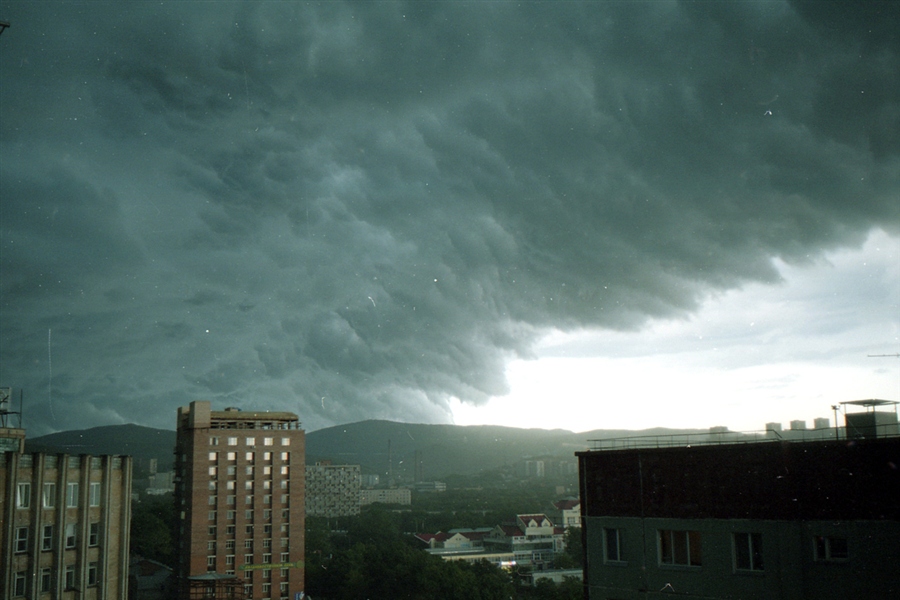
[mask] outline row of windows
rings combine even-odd
[[[15,534],[14,551],[17,553],[23,553],[29,550],[30,527],[16,527]],[[55,524],[47,524],[42,527],[41,534],[41,551],[52,551],[54,548],[55,530]],[[64,533],[64,547],[68,550],[77,546],[77,523],[66,523]],[[100,533],[100,523],[89,523],[88,546],[94,547],[99,545]]]
[[[227,461],[237,461],[237,452],[228,452],[222,453]],[[245,452],[245,460],[248,462],[252,462],[255,460],[257,453],[250,451]],[[209,451],[208,456],[210,461],[216,461],[220,458],[220,453],[216,451]],[[274,454],[271,452],[263,452],[261,455],[263,461],[272,461]],[[290,452],[279,452],[280,461],[289,462],[290,458]]]
[[[701,533],[697,531],[667,530],[658,530],[657,538],[658,560],[659,565],[697,567],[702,566]],[[740,571],[764,571],[764,566],[762,533],[741,533],[732,534],[733,561],[734,569]],[[830,536],[816,536],[813,540],[813,555],[815,561],[840,561],[849,559],[848,547],[846,538]],[[623,529],[603,528],[603,540],[604,562],[625,564],[623,549]]]
[[[225,536],[234,536],[236,533],[236,525],[227,525],[225,528]],[[245,533],[248,535],[252,535],[259,530],[255,525],[249,524],[245,526]],[[282,523],[279,527],[281,534],[289,535],[290,526],[286,523]],[[263,533],[270,534],[273,530],[273,526],[270,524],[263,524],[262,529]],[[213,536],[216,532],[216,526],[210,526],[209,530]]]
[[[236,506],[236,495],[226,495],[226,504],[230,506]],[[247,505],[254,505],[254,500],[255,496],[246,494],[244,504]],[[263,504],[270,505],[272,504],[272,494],[265,494],[263,497]],[[281,494],[280,499],[280,504],[287,505],[289,502],[289,494]],[[210,496],[208,502],[209,505],[214,506],[218,503],[217,496]]]
[[[238,446],[238,437],[226,437],[226,445],[231,446]],[[247,446],[256,446],[256,437],[244,437],[244,444]],[[274,437],[264,437],[262,440],[262,445],[267,446],[274,446]],[[209,446],[215,446],[219,445],[220,438],[215,436],[210,438]],[[280,446],[290,446],[290,437],[282,437],[280,440]]]
[[[208,484],[209,491],[214,492],[218,491],[220,487],[219,482],[215,480],[211,480]],[[237,482],[233,480],[224,481],[226,490],[236,490],[237,486]],[[273,488],[273,483],[272,479],[262,480],[262,486],[264,490],[269,490]],[[253,480],[244,481],[244,489],[252,492],[255,486]],[[282,480],[279,480],[279,489],[289,489],[290,485],[290,481],[286,479]],[[286,466],[281,473],[287,475],[288,473]],[[210,501],[210,505],[214,502]]]
[[[226,466],[225,473],[229,476],[236,476],[237,472],[237,466]],[[208,469],[208,474],[212,477],[218,477],[219,467],[215,466],[210,466]],[[249,465],[244,468],[245,474],[251,477],[255,475],[255,466]],[[289,466],[283,465],[278,468],[278,473],[285,476],[289,476]],[[264,466],[262,469],[262,474],[270,476],[274,473],[272,466]]]
[[[16,507],[20,509],[30,508],[32,500],[32,483],[18,483],[16,490]],[[43,508],[56,508],[57,484],[53,482],[43,484],[41,503]],[[66,507],[71,508],[78,507],[80,495],[80,484],[76,482],[66,483]],[[89,486],[89,506],[94,507],[100,506],[101,494],[101,482],[91,482]]]
[[[262,558],[262,564],[272,564],[272,553],[263,553]],[[235,554],[229,554],[225,556],[225,565],[235,565]],[[244,564],[254,564],[254,554],[244,554]],[[208,555],[207,560],[207,565],[210,567],[215,567],[216,561],[216,555]],[[286,563],[290,561],[290,556],[289,552],[282,552],[280,555],[280,560],[282,563]]]
[[[19,571],[14,574],[13,581],[13,597],[24,597],[27,592],[28,571]],[[42,567],[40,570],[38,584],[40,592],[53,592],[53,583],[54,573],[52,567]],[[64,590],[73,590],[78,588],[77,570],[75,565],[66,565],[64,569],[63,582]],[[86,586],[97,586],[100,581],[100,564],[96,562],[89,562],[87,568],[86,579]]]
[[[280,537],[280,547],[283,549],[290,547],[289,538],[287,537]],[[235,548],[236,540],[225,540],[225,550],[231,550]],[[272,548],[272,538],[261,539],[263,548]],[[244,549],[252,549],[254,544],[254,539],[244,539]],[[208,552],[216,552],[217,541],[208,541]]]
[[[254,521],[258,511],[252,510],[245,510],[245,520],[250,522]],[[264,521],[272,521],[272,509],[263,509],[262,516]],[[281,512],[281,519],[285,521],[290,521],[290,509],[284,508]],[[236,519],[236,510],[226,510],[226,520],[233,521]],[[218,512],[216,510],[208,511],[208,521],[217,521]]]

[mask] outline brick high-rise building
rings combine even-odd
[[[179,517],[177,574],[183,597],[202,597],[292,600],[304,587],[305,473],[305,436],[296,414],[285,412],[246,412],[231,408],[213,412],[208,401],[197,401],[178,409],[177,421],[175,502]],[[244,588],[236,589],[236,577]]]

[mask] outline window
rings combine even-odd
[[[847,560],[849,556],[847,539],[842,537],[824,536],[817,536],[814,538],[815,546],[815,561],[840,561]]]
[[[281,504],[286,505],[289,503],[289,499],[288,494],[281,494]]]
[[[215,567],[216,558],[215,555],[209,555],[207,558],[207,564],[208,570],[214,569]]]
[[[207,547],[208,551],[214,552],[216,548],[216,542],[214,541],[208,541],[208,545]]]
[[[250,549],[252,549],[253,545],[253,540],[251,539],[246,539],[244,543],[244,547]]]
[[[218,457],[218,453],[216,452],[209,452],[209,460],[212,461],[216,461]]]
[[[16,491],[16,507],[21,509],[30,507],[31,487],[31,483],[18,483]]]
[[[208,520],[213,521],[215,521],[217,517],[217,511],[213,510],[208,512]]]
[[[219,438],[217,437],[210,437],[210,446],[217,446],[219,443]]]
[[[93,547],[99,545],[100,523],[90,523],[89,528],[89,546]]]
[[[235,520],[236,512],[237,511],[232,510],[228,510],[226,514],[226,516],[227,520],[231,521]],[[232,505],[235,502],[231,502]]]
[[[280,454],[281,460],[285,462],[289,461],[289,453],[287,452],[281,452]]]
[[[225,545],[226,550],[233,550],[235,547],[235,540],[226,540]]]
[[[264,509],[263,514],[264,520],[271,520],[272,516],[272,510],[270,509]]]
[[[245,519],[251,523],[254,519],[254,511],[252,510],[246,510],[245,513]]]
[[[247,465],[245,471],[246,475],[251,476],[251,478],[254,474],[254,467],[251,465]]]
[[[75,565],[65,565],[64,577],[65,589],[70,590],[76,588],[76,576]]]
[[[264,466],[263,469],[263,475],[267,476],[271,476],[272,472],[272,467],[270,466]]]
[[[270,524],[265,524],[263,527],[265,535],[266,534],[271,534],[272,530],[272,525]]]
[[[285,523],[280,524],[280,532],[285,535],[289,535],[289,524]]]
[[[255,438],[253,437],[247,437],[245,441],[247,446],[255,446]]]
[[[693,566],[702,566],[701,556],[700,531],[659,530],[659,564],[664,565]]]
[[[70,549],[76,546],[76,523],[67,523],[65,526],[65,548]]]
[[[266,461],[271,461],[272,459],[272,452],[264,452],[263,455],[263,460]]]
[[[288,582],[281,582],[280,585],[280,592],[283,597],[289,593],[289,586]]]
[[[254,452],[250,451],[248,451],[247,453],[246,451],[245,457],[248,462],[252,462],[254,459]]]
[[[44,508],[54,508],[56,505],[55,501],[56,499],[56,483],[44,483],[43,488],[42,500],[42,504]]]
[[[226,565],[234,565],[235,563],[235,556],[232,554],[228,555],[226,555]]]
[[[216,492],[217,490],[217,482],[215,481],[209,481],[208,486],[208,490],[212,492]]]
[[[290,438],[286,437],[282,437],[284,438],[281,438],[281,446],[289,446],[290,444]]]
[[[237,437],[228,437],[227,440],[227,445],[232,446],[238,445],[237,444]]]
[[[289,485],[289,480],[282,480],[278,483],[280,483],[280,489],[288,489]]]
[[[215,537],[217,532],[216,526],[209,526],[208,529],[208,535],[212,537]]]
[[[269,553],[264,553],[263,556],[263,564],[270,564],[271,562],[271,554]]]
[[[289,538],[285,537],[281,537],[281,547],[284,548],[288,548],[289,546]]]
[[[252,564],[253,560],[253,554],[245,554],[244,557],[244,564]]]
[[[52,569],[49,567],[43,567],[40,571],[40,579],[39,584],[41,592],[50,592],[52,585]]]
[[[245,504],[248,505],[253,505],[253,497],[252,495],[248,495],[246,496],[245,497]]]
[[[264,501],[265,502],[263,503],[268,505],[272,503],[272,495],[268,494],[263,496]]]
[[[28,542],[29,532],[28,527],[17,527],[15,531],[15,543],[14,548],[16,553],[23,553],[28,551]]]
[[[251,535],[253,534],[254,526],[252,525],[246,525],[245,532],[247,535]]]
[[[263,583],[262,586],[262,592],[265,598],[270,594],[271,588],[271,583]]]
[[[284,563],[288,562],[290,559],[289,553],[287,552],[282,552],[280,556],[280,560],[283,564]]]
[[[227,475],[232,477],[236,475],[236,467],[234,466],[227,466]]]
[[[270,437],[265,437],[262,443],[266,446],[272,446],[274,442],[274,439]]]
[[[762,541],[760,533],[735,533],[733,536],[734,554],[734,566],[735,570],[760,571],[764,569],[762,549]]]
[[[79,486],[78,482],[71,482],[67,483],[66,494],[66,506],[70,508],[76,507],[78,506]]]
[[[613,528],[603,528],[604,558],[604,562],[624,562],[622,551],[622,543],[620,530]]]
[[[208,470],[208,473],[210,477],[216,477],[217,475],[217,467],[215,466],[210,466]]]
[[[263,489],[267,490],[271,489],[272,485],[272,481],[270,480],[265,480],[263,483]]]
[[[25,595],[26,587],[26,574],[23,570],[15,573],[13,583],[13,595],[17,597]]]
[[[289,569],[285,568],[283,568],[279,570],[280,578],[283,579],[287,579],[289,576]],[[283,582],[282,585],[286,586],[288,582]]]
[[[41,547],[42,551],[49,551],[53,550],[54,525],[49,524],[43,526],[42,533],[42,542]]]
[[[280,474],[286,476],[290,475],[289,474],[289,467],[283,464],[280,468]]]
[[[215,495],[211,495],[208,499],[208,504],[211,505],[215,505],[217,500]]]
[[[91,562],[88,564],[87,575],[87,586],[94,586],[98,585],[99,581],[99,562]]]
[[[271,548],[271,542],[272,542],[271,538],[265,538],[267,539],[263,539],[263,548]]]
[[[89,489],[89,506],[94,507],[100,506],[101,492],[101,484],[98,482],[91,482]]]
[[[245,489],[248,490],[252,491],[253,489],[253,481],[246,481],[245,484]]]
[[[230,461],[236,461],[236,452],[228,452],[227,455],[227,460]]]
[[[289,520],[290,518],[290,510],[288,509],[283,509],[282,512],[282,519],[285,520]],[[286,501],[285,500],[285,495],[282,495],[282,502]]]
[[[271,569],[263,569],[262,572],[262,577],[265,579],[271,579]]]

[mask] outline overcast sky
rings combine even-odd
[[[710,425],[757,428],[767,421],[829,416],[832,402],[871,397],[900,400],[900,360],[866,355],[900,353],[900,2],[796,2],[22,2],[1,0],[0,18],[12,24],[0,37],[0,385],[23,391],[28,434],[127,422],[174,429],[175,407],[203,398],[223,408],[294,410],[309,430],[366,419],[590,428]]]

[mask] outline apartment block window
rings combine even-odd
[[[253,522],[254,518],[254,511],[252,510],[246,510],[245,513],[245,519],[250,522]]]
[[[210,477],[216,477],[217,475],[217,467],[215,466],[210,466],[208,470],[208,473]]]
[[[283,597],[284,596],[288,595],[289,591],[289,583],[287,582],[281,582],[280,585],[280,593]]]
[[[270,524],[265,524],[263,527],[265,535],[266,534],[271,534],[272,530],[272,525]]]
[[[56,505],[56,483],[44,483],[43,488],[42,500],[42,504],[44,508],[54,508]]]
[[[288,570],[287,568],[283,568],[279,570],[280,578],[283,579],[287,579],[289,576]],[[287,585],[287,582],[283,582],[282,585],[285,586]]]
[[[76,482],[67,483],[66,494],[66,506],[70,508],[76,507],[78,506],[79,488],[79,484]]]
[[[226,540],[225,545],[226,550],[233,550],[235,547],[235,540]]]
[[[264,553],[263,556],[263,564],[270,564],[271,562],[271,554],[269,553]]]
[[[281,446],[289,446],[290,444],[290,438],[286,437],[282,437],[281,440]]]
[[[209,555],[207,558],[207,564],[208,570],[213,570],[215,569],[215,565],[216,559],[215,555]]]
[[[263,475],[266,476],[271,476],[272,474],[272,467],[270,466],[264,466],[263,469]]]
[[[270,509],[264,509],[263,514],[264,520],[271,520],[272,516],[272,510]]]
[[[271,494],[267,494],[263,496],[264,504],[266,504],[268,505],[272,503],[272,496]]]
[[[262,575],[263,579],[271,580],[271,569],[263,569],[262,571]]]
[[[228,495],[227,498],[227,505],[232,506],[236,505],[236,496],[234,495]],[[233,514],[234,511],[228,511]]]
[[[252,491],[253,489],[253,481],[245,481],[245,489],[248,490]]]
[[[215,521],[217,517],[217,511],[213,510],[208,512],[208,520],[211,521]]]
[[[91,482],[89,485],[89,506],[94,507],[100,506],[101,502],[101,482]]]
[[[604,554],[604,562],[624,562],[622,551],[622,547],[621,530],[614,528],[604,528],[603,532]]]
[[[68,590],[74,589],[76,586],[76,574],[75,565],[66,565],[64,572],[64,581],[65,589]]]
[[[226,565],[234,565],[235,563],[235,556],[232,554],[228,555],[226,555]]]
[[[16,491],[16,507],[22,509],[30,507],[31,491],[31,483],[18,483]]]
[[[664,530],[659,530],[658,542],[659,546],[659,563],[663,565],[684,566],[692,566],[697,567],[702,565],[700,532],[694,531]]]
[[[268,598],[269,595],[271,590],[271,583],[263,583],[262,586],[262,592],[264,597]]]
[[[217,482],[215,481],[209,481],[208,484],[208,490],[212,492],[216,492],[217,490]]]
[[[285,520],[289,520],[290,518],[290,510],[288,509],[283,509],[282,512],[282,519]],[[286,495],[282,495],[282,502],[286,501],[285,500]]]
[[[228,437],[227,440],[227,445],[232,446],[236,446],[238,442],[237,441],[237,437]]]
[[[253,496],[251,495],[246,495],[245,498],[245,504],[248,505],[253,505],[254,501]]]
[[[41,547],[42,551],[51,551],[53,548],[54,526],[51,523],[43,526],[42,531],[42,540]]]
[[[252,584],[245,584],[244,587],[244,593],[246,598],[251,598],[252,596]],[[245,573],[245,579],[249,579],[252,572],[248,571],[246,572]]]
[[[814,541],[815,561],[843,561],[849,559],[849,552],[847,539],[842,537],[828,536],[815,536]]]
[[[236,470],[237,470],[235,466],[227,466],[226,470],[228,477],[232,477],[236,475]]]
[[[208,545],[207,547],[208,551],[214,552],[216,548],[216,542],[214,541],[208,541]]]
[[[266,548],[271,548],[271,542],[272,542],[271,538],[265,538],[267,539],[263,539],[263,547]]]
[[[250,451],[248,451],[247,453],[246,451],[245,457],[248,462],[252,462],[254,459],[254,452]]]
[[[281,504],[286,505],[289,503],[289,499],[288,494],[281,494]]]
[[[234,536],[235,534],[236,529],[234,525],[227,525],[226,528],[226,535],[230,536]]]
[[[280,524],[280,532],[285,535],[289,535],[289,524],[285,523]]]
[[[235,520],[236,515],[236,511],[232,510],[228,510],[226,514],[226,516],[227,520],[231,521]]]
[[[287,452],[281,452],[280,455],[281,460],[284,462],[290,461],[289,460],[289,453]]]
[[[15,538],[14,551],[17,553],[23,553],[28,551],[28,535],[29,531],[28,527],[17,527],[15,531]]]
[[[289,474],[289,467],[286,465],[282,465],[280,468],[280,474],[286,476],[290,475]]]
[[[67,523],[65,526],[65,547],[68,549],[75,548],[76,544],[76,523]]]
[[[247,465],[245,469],[245,474],[252,477],[254,474],[254,467],[251,465]]]
[[[263,489],[267,490],[271,489],[272,485],[272,481],[270,480],[265,480],[263,483]]]
[[[212,537],[216,537],[217,531],[216,526],[209,526],[208,529],[208,535]]]
[[[217,437],[210,437],[210,442],[209,442],[211,446],[217,446],[219,442],[219,438]]]
[[[290,480],[284,479],[279,482],[280,484],[280,489],[284,490],[289,488],[289,481]]]
[[[228,452],[227,455],[227,460],[230,461],[236,461],[236,452]]]
[[[22,571],[14,573],[13,586],[13,596],[18,597],[24,596],[26,591],[26,572]]]
[[[246,525],[245,532],[247,535],[251,535],[253,534],[254,526],[252,525]]]
[[[208,504],[211,505],[215,505],[217,500],[215,495],[211,495],[208,499]]]
[[[288,548],[289,546],[289,538],[285,537],[281,538],[281,547],[284,548]]]
[[[272,452],[264,452],[263,455],[263,460],[269,462],[272,460]]]
[[[270,437],[265,437],[263,443],[266,446],[272,446],[274,442],[274,439]]]
[[[250,549],[252,549],[253,545],[253,540],[251,539],[246,539],[244,543],[244,547]]]
[[[245,554],[244,557],[244,564],[252,564],[253,562],[253,554]]]
[[[40,571],[40,582],[39,584],[41,592],[50,592],[52,585],[52,569],[49,567],[43,567]]]
[[[762,537],[760,533],[736,533],[733,535],[734,557],[734,566],[736,570],[753,571],[762,571],[764,568],[762,548]]]
[[[209,460],[212,461],[216,461],[218,457],[218,453],[216,452],[209,452]]]
[[[226,489],[230,491],[235,490],[236,486],[236,482],[232,480],[230,480],[226,482]]]
[[[288,562],[290,559],[289,553],[287,552],[282,552],[280,556],[280,560],[283,564],[284,563]]]
[[[99,581],[99,562],[91,562],[88,564],[87,575],[87,586],[94,586],[98,585]]]
[[[255,438],[253,437],[247,437],[245,441],[247,446],[255,446]]]
[[[89,523],[89,546],[94,547],[99,545],[100,523]]]

